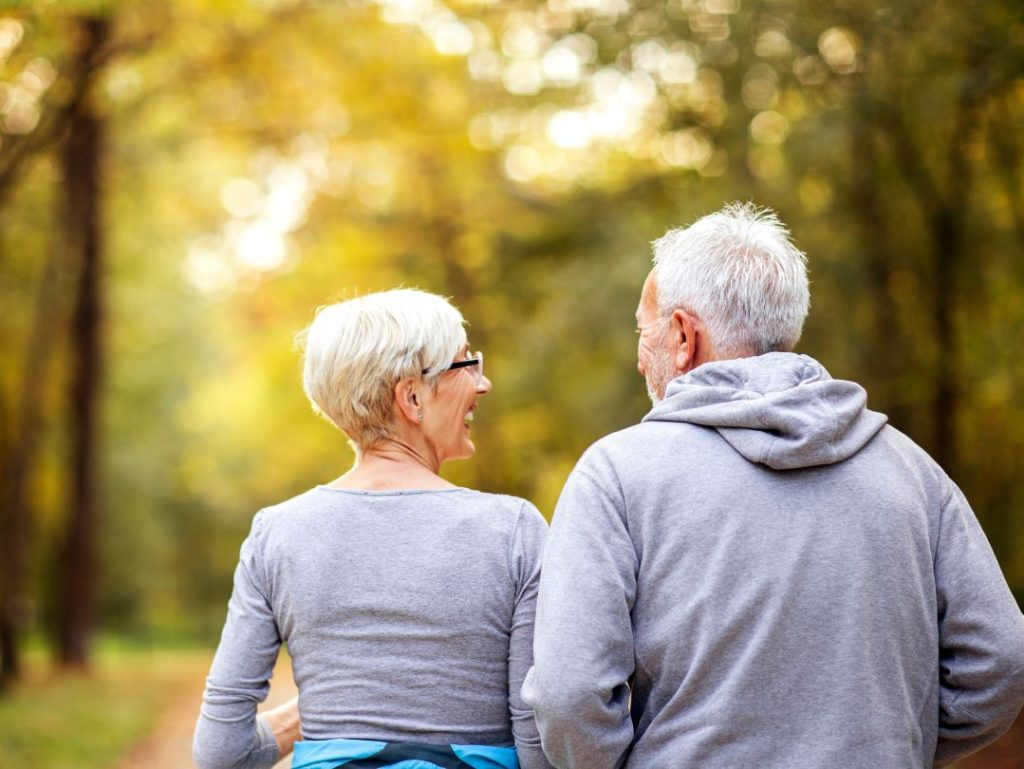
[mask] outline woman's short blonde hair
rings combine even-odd
[[[406,378],[422,379],[432,385],[467,343],[464,320],[460,312],[441,296],[414,289],[396,289],[362,296],[320,308],[310,326],[300,334],[300,343],[304,345],[303,386],[314,410],[332,422],[349,437],[357,453],[389,437],[396,383]]]

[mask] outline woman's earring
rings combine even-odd
[[[423,421],[424,417],[422,412],[418,412],[418,420],[421,424]]]

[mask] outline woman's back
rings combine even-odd
[[[281,641],[287,643],[299,692],[304,740],[351,738],[436,743],[517,744],[521,749],[539,744],[530,711],[520,702],[519,691],[532,658],[532,627],[537,576],[546,524],[537,511],[523,500],[462,489],[370,492],[319,487],[258,514],[243,548],[224,634],[208,683],[204,714],[216,720],[237,718],[265,696],[265,686]]]
[[[340,479],[258,513],[242,550],[225,627],[209,676],[194,741],[194,758],[201,769],[267,769],[295,747],[295,769],[323,769],[366,759],[375,767],[415,760],[420,765],[548,769],[532,712],[523,705],[519,691],[532,661],[532,639],[539,566],[546,524],[534,507],[522,500],[452,487],[439,473],[445,461],[470,458],[476,450],[470,432],[479,399],[492,391],[482,352],[470,353],[462,315],[445,298],[409,288],[362,296],[320,308],[304,336],[303,387],[313,407],[348,436],[356,463]],[[289,646],[300,697],[256,718],[256,707],[269,693],[269,679],[282,641]]]

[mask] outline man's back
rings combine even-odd
[[[833,380],[813,360],[789,353],[708,364],[674,383],[644,423],[598,441],[581,459],[558,505],[543,573],[536,642],[536,668],[525,688],[555,765],[577,767],[787,767],[922,767],[949,761],[1008,726],[1019,708],[1024,658],[1024,624],[972,513],[957,489],[923,451],[864,407],[863,389]],[[631,718],[625,718],[627,693],[621,683],[631,677]]]
[[[778,766],[921,767],[934,751],[936,718],[928,729],[918,715],[937,712],[936,601],[931,557],[941,499],[922,506],[920,489],[933,498],[937,483],[901,482],[896,489],[881,489],[876,471],[890,460],[893,442],[904,442],[887,428],[871,448],[845,463],[803,470],[775,471],[721,450],[722,440],[712,428],[648,422],[608,442],[608,460],[623,467],[639,445],[662,454],[662,488],[635,477],[623,481],[625,507],[640,562],[633,613],[636,672],[633,695],[639,719],[631,766],[656,767],[665,735],[679,735],[680,766],[771,766],[773,757],[786,757]],[[703,475],[664,475],[670,463],[697,467],[711,458],[718,463]]]

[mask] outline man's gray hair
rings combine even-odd
[[[314,410],[330,420],[349,437],[357,453],[389,437],[396,383],[405,378],[422,379],[432,386],[467,342],[462,314],[443,297],[413,289],[396,289],[367,295],[319,308],[312,324],[298,337],[304,348],[303,386]]]
[[[809,290],[805,255],[792,244],[788,230],[771,210],[748,203],[731,203],[716,213],[705,216],[686,228],[672,230],[653,243],[655,272],[660,314],[667,318],[677,307],[695,314],[707,328],[716,356],[758,355],[774,351],[791,351],[799,339],[809,307]]]

